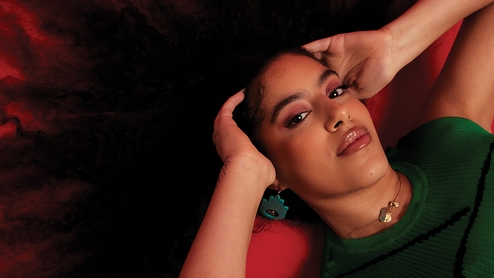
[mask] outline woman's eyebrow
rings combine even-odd
[[[328,70],[323,71],[321,75],[319,77],[317,83],[318,87],[321,87],[326,80],[329,76],[334,75],[338,76],[337,72],[334,71],[330,69],[326,69]]]
[[[297,100],[303,98],[305,94],[299,92],[291,95],[285,98],[276,104],[273,110],[272,116],[270,121],[271,125],[274,124],[282,109],[292,102]],[[329,77],[333,75],[339,76],[338,75],[334,70],[328,69],[324,71],[323,71],[319,77],[317,79],[317,87],[321,87],[327,79]]]
[[[303,98],[305,94],[300,92],[298,93],[297,93],[290,95],[279,102],[276,105],[273,110],[272,116],[270,121],[271,125],[274,124],[281,110],[289,104],[296,100],[301,99]]]

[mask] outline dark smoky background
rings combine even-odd
[[[213,120],[219,108],[228,97],[243,88],[262,59],[279,50],[299,45],[337,33],[379,28],[407,9],[415,1],[371,0],[361,1],[241,0],[235,1],[189,0],[70,1],[0,0],[0,61],[4,67],[0,85],[0,126],[14,126],[13,135],[0,139],[0,209],[4,210],[0,223],[0,246],[4,257],[6,277],[177,277],[215,185],[221,164],[212,143]],[[11,110],[28,111],[31,118],[25,119]]]

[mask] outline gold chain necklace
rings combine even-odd
[[[389,202],[388,206],[381,209],[380,212],[379,217],[371,222],[353,229],[350,233],[345,236],[344,239],[346,239],[350,236],[355,232],[364,228],[378,221],[384,223],[390,222],[392,219],[391,215],[394,207],[399,207],[399,203],[396,201],[402,187],[402,183],[399,173],[398,175],[399,185],[399,189],[393,201]]]

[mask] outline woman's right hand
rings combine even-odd
[[[358,99],[366,99],[371,97],[377,93],[390,82],[401,68],[401,66],[397,65],[393,57],[392,38],[384,27],[383,29],[372,31],[365,31],[341,34],[311,42],[303,46],[307,50],[312,53],[329,67],[337,72],[345,85],[350,86],[351,91]]]
[[[244,175],[258,179],[263,190],[274,182],[275,178],[275,170],[273,165],[270,160],[260,153],[247,136],[237,125],[233,119],[232,113],[235,108],[244,98],[244,93],[241,91],[229,98],[223,105],[219,111],[214,122],[213,142],[220,157],[224,164],[220,176],[232,174],[237,175],[242,175],[242,178],[248,178]]]

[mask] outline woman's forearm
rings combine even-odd
[[[243,90],[228,99],[220,109],[214,122],[213,142],[220,157],[224,163],[212,198],[205,216],[184,264],[180,277],[245,277],[246,259],[252,229],[257,209],[265,189],[275,182],[275,170],[271,162],[255,148],[245,133],[241,131],[233,119],[233,112],[235,108],[244,98]]]
[[[260,181],[248,170],[232,170],[232,166],[222,173],[199,231],[189,252],[180,277],[245,277],[246,257],[257,209],[264,190],[259,185]]]
[[[395,20],[383,27],[382,29],[389,33],[391,40],[390,46],[392,47],[391,51],[395,62],[395,67],[399,70],[415,58],[437,39],[455,24],[471,14],[483,8],[494,1],[490,0],[419,0],[416,4]]]
[[[444,65],[440,74],[431,90],[428,100],[422,112],[419,124],[441,117],[454,116],[467,118],[475,122],[490,132],[494,116],[494,80],[492,76],[494,69],[494,2],[465,19],[456,38],[455,42]]]

